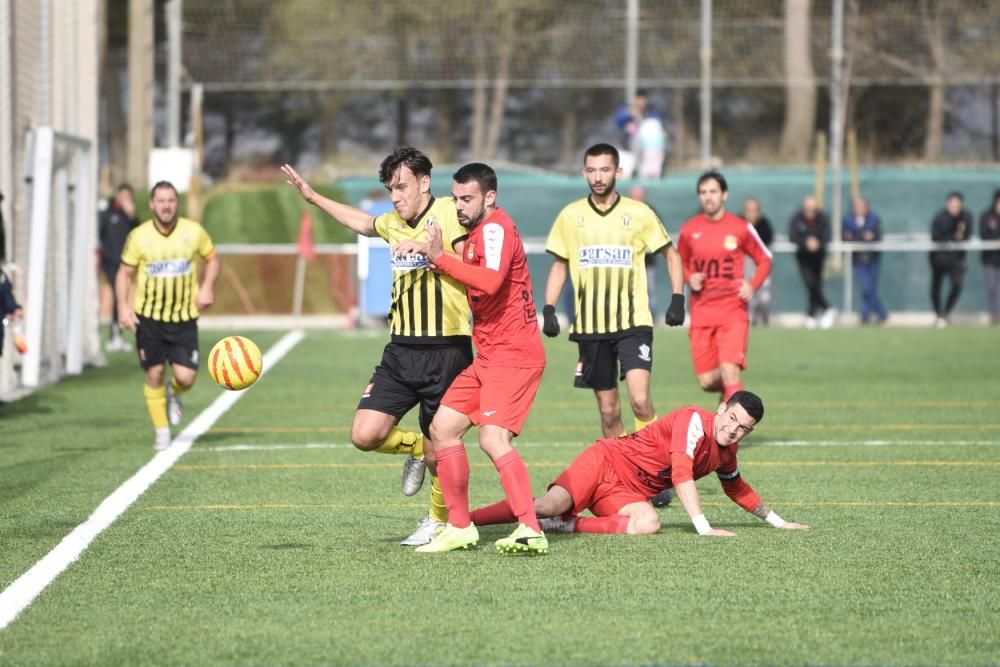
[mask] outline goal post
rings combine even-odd
[[[29,224],[25,300],[25,331],[28,349],[22,361],[21,385],[30,389],[54,382],[64,375],[81,373],[85,363],[100,360],[97,326],[96,272],[92,270],[94,263],[96,201],[91,142],[79,137],[55,131],[50,127],[38,127],[27,138],[27,174],[30,191],[28,220]]]

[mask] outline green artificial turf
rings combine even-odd
[[[356,451],[348,444],[352,413],[385,341],[383,332],[312,332],[254,386],[5,630],[0,630],[0,665],[1000,665],[1000,367],[996,329],[955,327],[946,329],[753,330],[745,386],[763,396],[768,414],[740,449],[742,475],[781,516],[813,526],[808,532],[774,530],[729,502],[712,476],[697,483],[711,524],[737,532],[731,539],[698,537],[678,504],[659,511],[664,526],[656,536],[551,535],[551,555],[532,559],[501,557],[490,545],[510,528],[483,526],[478,550],[427,556],[397,545],[426,511],[427,489],[411,499],[399,494],[400,459]],[[118,354],[109,364],[0,408],[0,587],[7,588],[152,456],[152,434],[141,397],[141,376],[133,356]],[[550,362],[532,414],[519,442],[538,494],[599,431],[592,393],[571,388],[576,347],[563,338],[546,342]],[[688,402],[714,407],[718,397],[700,392],[692,375],[685,331],[656,329],[652,398],[660,414]],[[470,447],[472,505],[491,502],[503,496],[495,471],[473,443]],[[204,373],[185,401],[187,424],[220,394]],[[204,351],[223,333],[247,333],[266,351],[280,333],[202,332]]]

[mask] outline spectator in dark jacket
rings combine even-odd
[[[835,310],[831,308],[822,291],[823,269],[827,246],[830,240],[830,224],[826,215],[820,209],[816,196],[809,195],[804,199],[800,210],[792,216],[789,227],[789,240],[797,246],[796,259],[803,282],[806,288],[808,299],[806,328],[816,328],[817,323],[823,328],[828,328],[833,325],[836,315]]]
[[[13,286],[6,273],[0,270],[0,354],[2,354],[5,329],[6,324],[13,324],[17,325],[22,318],[23,312],[21,307],[16,300],[13,293]],[[15,344],[22,353],[24,351],[23,337],[17,336]]]
[[[767,326],[770,320],[773,298],[772,279],[770,275],[754,294],[749,304],[751,324]],[[773,240],[773,228],[768,218],[763,214],[761,205],[755,197],[745,199],[742,210],[742,217],[751,224],[765,247],[770,247]],[[753,262],[748,256],[746,262]]]
[[[99,232],[101,267],[112,289],[112,315],[110,327],[110,337],[106,348],[110,351],[130,351],[131,347],[122,337],[118,322],[116,286],[116,277],[126,239],[131,231],[137,226],[133,189],[127,184],[121,184],[107,207],[99,216]]]
[[[982,262],[985,278],[991,324],[1000,324],[1000,250],[995,249],[982,251]],[[1000,188],[994,192],[992,207],[984,211],[980,219],[980,238],[985,241],[993,241],[1000,240]]]
[[[887,320],[887,313],[878,296],[878,284],[880,264],[880,253],[876,251],[860,251],[853,253],[853,274],[862,294],[862,305],[861,320],[863,324],[868,324],[874,316],[879,324]],[[857,242],[868,243],[877,242],[882,239],[881,221],[878,215],[870,210],[867,200],[859,196],[853,200],[852,212],[845,214],[842,223],[842,239],[846,242]]]
[[[932,271],[931,298],[936,316],[936,325],[940,328],[947,326],[949,317],[961,294],[966,266],[966,251],[958,249],[931,250],[929,257]],[[951,192],[947,197],[945,209],[941,211],[933,218],[931,236],[932,241],[945,242],[964,241],[970,238],[973,225],[972,213],[963,208],[963,195],[958,192]],[[946,277],[951,281],[951,287],[946,300],[942,305],[941,292]]]

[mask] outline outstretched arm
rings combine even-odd
[[[728,497],[746,511],[765,521],[776,528],[793,529],[809,529],[808,525],[785,521],[768,507],[750,485],[742,479],[738,468],[718,470],[717,474],[724,491]]]
[[[775,513],[762,501],[751,511],[752,514],[765,521],[776,528],[791,529],[809,529],[809,525],[786,521]]]
[[[692,478],[676,485],[675,490],[677,496],[692,522],[699,535],[725,537],[735,536],[733,532],[712,528],[702,512],[696,485]]]
[[[318,193],[288,164],[284,164],[280,169],[287,177],[287,183],[295,188],[306,202],[317,206],[331,217],[358,234],[369,237],[377,236],[374,223],[376,219],[362,210],[330,199]]]

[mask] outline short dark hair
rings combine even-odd
[[[127,183],[120,183],[116,189],[116,193],[126,191],[131,194],[135,194],[131,185]]]
[[[699,177],[696,184],[696,193],[700,191],[700,187],[702,183],[708,180],[715,180],[718,184],[722,192],[728,192],[728,185],[724,176],[715,169],[702,173]]]
[[[464,165],[453,174],[453,179],[456,183],[465,184],[475,180],[478,184],[482,193],[492,191],[496,192],[498,187],[498,182],[495,170],[487,164],[475,162]]]
[[[958,191],[950,191],[946,199],[956,198],[960,201],[964,201],[964,197],[962,193]]]
[[[744,408],[748,415],[758,423],[763,420],[764,412],[764,407],[760,397],[749,391],[741,390],[734,393],[726,403],[727,407],[731,407],[737,404]]]
[[[155,196],[156,191],[162,189],[169,189],[173,191],[175,195],[179,197],[179,194],[175,186],[171,182],[164,180],[162,180],[155,183],[152,187],[150,191],[150,200],[152,200]]]
[[[995,206],[998,201],[1000,201],[1000,189],[995,189],[993,196],[993,200]],[[2,199],[2,194],[0,194],[0,199]]]
[[[427,155],[413,147],[402,147],[396,149],[393,153],[385,158],[380,165],[378,174],[380,182],[384,185],[388,185],[400,167],[405,166],[417,177],[425,175],[430,176],[433,165]]]
[[[584,159],[585,164],[587,157],[596,157],[602,155],[610,155],[616,168],[620,166],[620,154],[616,147],[607,143],[598,143],[588,148],[585,152]]]

